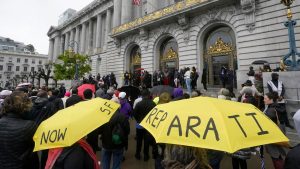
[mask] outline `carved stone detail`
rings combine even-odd
[[[148,50],[149,42],[149,31],[144,28],[141,28],[139,34],[143,42],[143,45],[140,47],[144,49],[143,50],[147,51]]]
[[[189,32],[190,24],[189,19],[186,15],[182,14],[184,15],[179,15],[178,18],[178,23],[181,27],[183,31],[184,41],[187,44],[189,42],[190,36],[190,30]]]
[[[256,17],[255,16],[256,7],[255,4],[255,0],[241,0],[241,8],[243,15],[244,13],[245,24],[249,31],[252,32],[255,28]]]
[[[230,7],[214,8],[212,9],[206,12],[206,13],[194,18],[191,22],[192,25],[199,25],[200,22],[203,25],[207,24],[208,22],[219,21],[221,20],[221,16],[228,15],[232,16],[236,12],[236,8],[233,6],[228,6]]]
[[[113,38],[113,41],[116,46],[116,48],[119,48],[121,44],[121,42],[119,38]]]

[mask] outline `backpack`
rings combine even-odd
[[[113,127],[112,132],[112,143],[114,143],[116,145],[120,145],[120,144],[124,143],[125,138],[125,134],[124,131],[121,126],[120,123],[118,123]]]

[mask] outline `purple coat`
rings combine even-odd
[[[120,99],[121,109],[120,107],[120,112],[124,114],[125,115],[127,119],[131,116],[132,108],[130,104],[128,103],[127,99]]]

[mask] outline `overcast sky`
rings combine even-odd
[[[0,36],[10,38],[16,41],[23,42],[26,44],[32,44],[36,49],[36,51],[42,54],[48,54],[49,40],[47,36],[47,33],[51,25],[57,26],[58,18],[66,9],[70,8],[74,9],[78,11],[93,1],[94,0],[0,0]]]

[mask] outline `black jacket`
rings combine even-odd
[[[266,113],[267,116],[276,124],[277,124],[277,117],[278,115],[279,121],[282,124],[284,124],[285,120],[284,119],[284,115],[281,114],[283,113],[279,113],[283,111],[281,106],[276,103],[274,103],[269,105],[268,106],[268,107],[265,113]],[[277,112],[277,115],[276,114]]]
[[[26,117],[26,119],[30,120],[35,121],[38,126],[42,121],[43,121],[52,116],[55,112],[55,108],[53,104],[54,103],[49,102],[47,98],[42,98],[38,97],[33,103],[33,106],[31,111],[30,111]]]
[[[147,98],[143,98],[141,102],[140,100],[139,104],[138,102],[134,110],[133,111],[133,115],[137,122],[137,123],[141,123],[141,122],[145,117],[156,105],[152,100]]]
[[[64,107],[62,99],[56,96],[52,96],[49,98],[49,102],[53,103],[53,104],[55,111],[56,112],[64,108]]]
[[[78,103],[83,100],[79,97],[81,96],[76,95],[72,95],[71,97],[66,100],[66,107],[69,107],[76,104],[77,103]]]
[[[33,154],[32,152],[34,145],[33,139],[32,139],[37,127],[33,121],[23,120],[19,115],[13,114],[7,114],[0,119],[0,169],[32,169],[32,163],[32,158]]]
[[[94,169],[94,162],[93,160],[85,150],[78,144],[74,144],[73,146],[65,148],[64,149],[60,156],[57,159],[52,169]]]
[[[284,169],[300,169],[300,144],[298,145],[291,150],[290,150],[285,159]]]
[[[125,115],[124,114],[117,111],[113,116],[109,122],[99,128],[99,134],[101,134],[102,146],[104,148],[109,150],[125,148],[127,145],[126,138],[125,140],[122,144],[118,145],[115,145],[112,141],[112,131],[114,127],[118,124],[120,124],[121,128],[122,128],[124,133],[127,138],[130,132],[130,126],[128,121]]]

